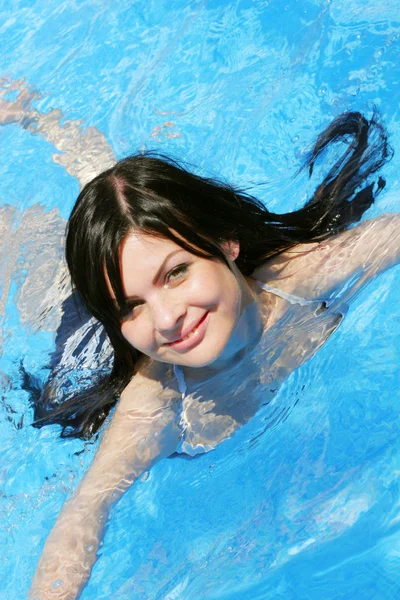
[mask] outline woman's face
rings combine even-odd
[[[135,232],[126,237],[123,243],[120,256],[122,281],[129,310],[121,316],[121,331],[126,340],[140,352],[159,361],[191,367],[200,367],[214,364],[224,353],[240,318],[244,304],[243,289],[246,285],[243,278],[238,277],[221,261],[202,258],[190,253],[170,240]],[[238,244],[225,244],[227,259],[234,261],[238,252]]]

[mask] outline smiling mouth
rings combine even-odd
[[[200,328],[206,319],[209,313],[209,311],[207,311],[194,328],[185,336],[181,338],[175,340],[171,342],[165,344],[165,345],[170,346],[178,345],[185,342],[186,341],[197,334]]]

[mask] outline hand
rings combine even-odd
[[[28,86],[23,79],[17,80],[10,80],[8,77],[0,78],[0,125],[16,123],[21,123],[23,127],[27,127],[27,121],[30,121],[29,117],[31,113],[31,105],[33,101],[39,97],[39,94]],[[15,100],[7,99],[8,93],[14,96],[14,92],[19,92]]]

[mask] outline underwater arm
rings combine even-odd
[[[60,109],[52,109],[47,113],[39,111],[32,107],[32,102],[40,97],[38,93],[30,88],[23,80],[9,80],[4,78],[0,80],[0,125],[17,124],[34,135],[40,135],[61,153],[52,156],[54,162],[64,167],[70,175],[77,178],[82,187],[97,175],[115,164],[116,160],[114,153],[104,134],[92,126],[82,129],[82,120],[67,120]],[[17,92],[18,96],[14,99],[8,99],[8,94]]]
[[[378,274],[400,262],[400,213],[383,215],[377,219],[366,221],[356,227],[334,236],[320,243],[298,245],[264,267],[263,276],[276,287],[309,299],[325,296],[337,287],[354,277],[353,291]]]
[[[92,464],[73,497],[67,501],[57,521],[46,542],[31,588],[29,598],[41,600],[53,599],[74,600],[78,597],[90,575],[110,508],[143,472],[147,470],[158,460],[173,453],[178,443],[179,431],[175,424],[172,393],[162,389],[162,385],[138,373],[124,391],[111,423],[105,434]]]

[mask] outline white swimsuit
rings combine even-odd
[[[213,450],[219,441],[228,437],[237,429],[237,422],[228,415],[217,415],[212,412],[213,401],[201,401],[192,394],[187,394],[187,386],[182,368],[177,365],[173,365],[174,372],[182,399],[180,411],[178,417],[182,435],[176,451],[193,456]],[[303,306],[322,303],[320,301],[306,300],[257,281],[261,288],[287,301],[291,304]],[[206,442],[213,439],[213,443]]]

